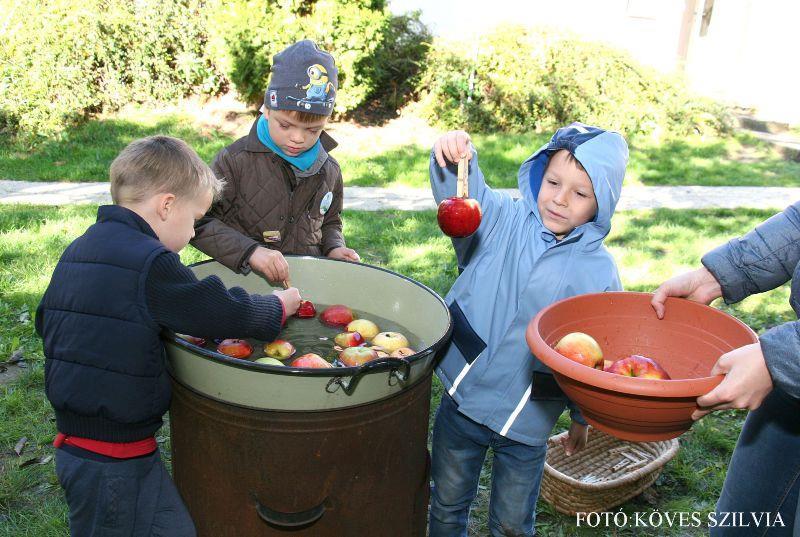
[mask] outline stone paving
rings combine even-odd
[[[668,186],[630,186],[624,188],[617,210],[627,210],[661,208],[774,208],[781,209],[800,199],[800,187],[734,187]],[[49,205],[82,204],[110,203],[109,184],[103,182],[65,183],[0,180],[0,203],[23,203]],[[394,209],[405,210],[421,210],[434,209],[435,205],[429,189],[411,188],[345,187],[345,209],[370,211]],[[515,189],[497,189],[519,198],[519,191]]]

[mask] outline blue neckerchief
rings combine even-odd
[[[266,117],[262,114],[257,123],[257,134],[259,141],[274,152],[283,159],[302,171],[308,170],[314,163],[318,156],[321,144],[319,140],[309,149],[302,153],[293,157],[285,154],[271,138],[269,134],[268,123]]]

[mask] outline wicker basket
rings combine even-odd
[[[589,427],[587,446],[580,452],[567,458],[560,440],[567,432],[551,437],[548,441],[548,448],[541,488],[541,496],[559,512],[570,515],[580,512],[590,512],[610,510],[639,494],[654,483],[665,464],[676,455],[679,445],[677,439],[663,441],[639,443],[621,440]]]

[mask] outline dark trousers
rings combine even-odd
[[[741,432],[727,472],[722,492],[716,507],[716,525],[712,525],[710,534],[714,537],[800,536],[800,518],[796,515],[800,508],[798,502],[800,491],[800,402],[775,388],[758,409],[749,413]],[[734,513],[743,513],[741,522],[736,519]],[[752,513],[760,516],[759,523],[754,519]]]
[[[489,530],[492,536],[511,536],[528,537],[534,535],[535,512],[545,460],[547,446],[530,446],[508,439],[473,421],[459,412],[454,401],[446,393],[437,412],[433,433],[432,480],[429,531],[430,537],[466,537],[470,507],[477,493],[481,470],[488,449],[492,448],[494,455],[489,512]]]
[[[110,462],[104,462],[81,456],[81,450],[74,448],[61,448],[56,450],[56,472],[61,485],[65,491],[69,512],[70,533],[74,537],[142,537],[149,536],[194,537],[196,533],[192,520],[169,474],[161,461],[158,449],[151,455],[134,459]]]

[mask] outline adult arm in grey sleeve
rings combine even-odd
[[[703,256],[702,263],[715,277],[722,287],[723,298],[727,304],[738,302],[752,294],[771,290],[787,282],[792,276],[793,271],[800,260],[800,201],[782,212],[770,218],[742,237],[730,241]]]
[[[789,207],[781,213],[769,219],[741,238],[735,239],[705,255],[702,260],[704,266],[711,272],[721,285],[725,303],[736,303],[751,294],[773,289],[790,280],[800,260],[800,201]],[[796,398],[800,398],[800,322],[794,321],[774,327],[760,336],[761,348],[774,385]],[[791,301],[796,305],[800,297],[800,281],[795,281],[792,286]]]

